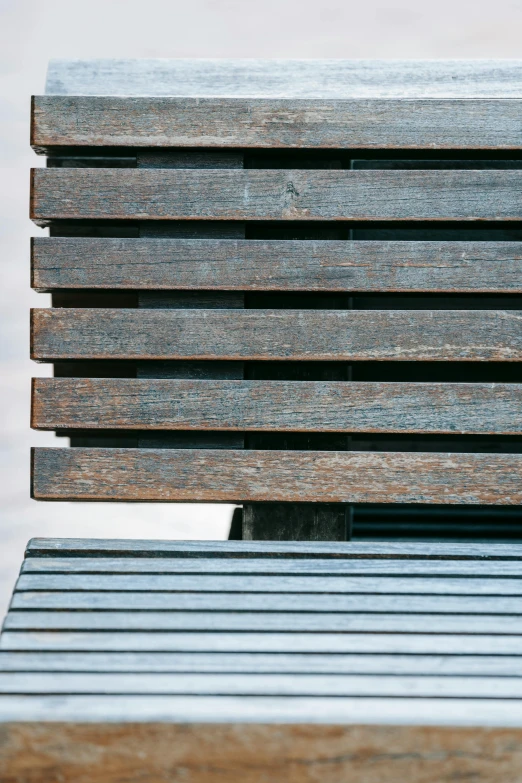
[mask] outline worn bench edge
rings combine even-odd
[[[156,722],[126,723],[27,723],[0,725],[6,773],[14,780],[42,779],[42,775],[59,776],[63,783],[97,779],[112,783],[128,780],[164,779],[166,771],[193,783],[205,783],[214,770],[229,783],[245,783],[246,775],[275,780],[309,781],[327,778],[341,783],[364,778],[366,783],[376,783],[385,779],[414,780],[420,765],[431,780],[451,780],[478,775],[485,783],[498,780],[499,766],[505,779],[519,779],[520,767],[520,728],[482,728],[391,725],[349,725],[289,724],[285,725],[222,723],[198,723],[178,725]]]
[[[522,59],[419,59],[415,60],[355,59],[157,59],[54,59],[49,62],[45,91],[46,95],[65,95],[235,97],[324,97],[335,98],[358,97],[416,97],[522,97]]]
[[[37,538],[29,539],[26,549],[26,557],[69,556],[90,554],[104,556],[116,553],[120,556],[136,557],[141,553],[148,555],[152,553],[159,557],[199,557],[203,556],[240,557],[302,556],[306,558],[332,556],[336,558],[364,557],[369,558],[379,557],[395,559],[419,558],[458,559],[517,560],[522,558],[522,543],[454,543],[442,544],[427,542],[324,542],[293,542],[176,540],[69,538]]]
[[[351,98],[334,100],[307,98],[222,98],[87,96],[32,96],[31,126],[31,146],[38,155],[70,147],[138,149],[142,148],[285,149],[344,150],[348,149],[421,150],[516,150],[522,148],[522,134],[516,121],[521,101],[516,98]]]
[[[31,450],[31,495],[34,499],[50,501],[59,500],[153,502],[217,502],[237,504],[252,502],[384,503],[519,506],[522,501],[522,491],[518,480],[522,473],[522,455],[514,454],[406,452],[324,451],[223,450],[207,449],[108,448],[80,447],[72,449],[39,447]],[[413,472],[416,480],[406,490],[401,482]]]
[[[62,721],[94,723],[219,723],[365,725],[405,725],[491,727],[522,727],[522,712],[519,700],[406,698],[294,697],[166,696],[80,696],[16,696],[0,695],[0,723],[58,723]]]

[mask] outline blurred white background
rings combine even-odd
[[[256,0],[111,0],[45,0],[0,0],[0,260],[2,267],[0,290],[1,376],[0,616],[4,613],[27,541],[31,536],[181,538],[226,538],[231,510],[228,506],[35,503],[29,499],[29,449],[31,445],[60,445],[51,433],[33,433],[29,428],[29,377],[48,374],[48,367],[29,362],[29,306],[47,306],[49,297],[32,293],[29,288],[29,236],[44,233],[28,221],[29,167],[43,164],[29,149],[29,95],[43,92],[47,63],[50,58],[134,57],[419,58],[521,58],[522,0],[429,0]]]

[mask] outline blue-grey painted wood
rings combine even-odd
[[[134,632],[138,633],[179,631],[184,632],[270,632],[341,633],[388,633],[419,634],[429,629],[432,634],[481,634],[522,636],[522,617],[518,615],[479,615],[364,613],[345,613],[337,611],[332,600],[332,610],[319,612],[289,611],[244,611],[232,612],[212,610],[208,611],[93,611],[25,611],[10,610],[4,622],[4,631],[81,631]]]
[[[170,574],[163,575],[149,574],[103,574],[37,573],[21,574],[16,585],[16,591],[105,591],[134,592],[138,591],[148,594],[155,592],[169,592],[174,593],[185,590],[215,592],[282,592],[379,594],[465,595],[522,596],[522,579],[471,577],[430,576],[418,577],[407,575],[407,562],[404,562],[405,575],[401,576],[286,576],[271,572],[269,576],[251,575],[232,575]]]
[[[155,575],[172,573],[183,574],[242,574],[248,576],[260,574],[327,576],[346,575],[387,576],[403,578],[410,576],[443,576],[522,577],[522,561],[436,560],[410,558],[406,561],[387,558],[315,558],[311,559],[297,558],[290,560],[259,558],[223,558],[201,557],[196,559],[182,558],[147,558],[56,557],[27,559],[22,566],[22,574],[40,573],[85,574],[101,574],[100,579],[111,574],[151,574]]]
[[[0,672],[30,672],[169,673],[199,672],[244,673],[359,674],[416,675],[498,677],[522,677],[522,657],[503,655],[385,655],[377,653],[368,655],[316,653],[257,653],[181,652],[177,653],[95,652],[0,652]]]
[[[280,724],[293,723],[365,725],[375,724],[392,725],[522,727],[522,714],[518,701],[494,699],[469,699],[375,698],[266,697],[128,696],[17,696],[1,695],[0,700],[0,722],[101,722],[105,723],[160,722],[195,724],[202,723],[253,723]]]
[[[522,637],[518,635],[443,633],[408,633],[348,632],[344,633],[314,632],[241,632],[191,631],[187,632],[91,631],[71,630],[41,631],[5,630],[0,637],[0,651],[12,651],[147,652],[212,652],[290,653],[298,650],[302,653],[356,654],[451,655],[522,655]],[[423,625],[427,631],[429,616]]]
[[[522,97],[522,61],[497,59],[453,60],[368,60],[188,59],[65,59],[50,61],[45,92],[50,95],[167,96],[206,97],[268,97],[345,99],[350,98],[435,98]]]
[[[338,542],[296,542],[174,540],[71,538],[31,538],[26,549],[26,558],[72,555],[114,557],[136,556],[175,557],[285,557],[285,562],[294,557],[320,558],[328,556],[335,558],[356,558],[360,557],[402,559],[417,558],[471,560],[522,560],[522,543],[475,542],[457,543],[393,541],[379,542],[368,541]]]
[[[522,677],[463,677],[426,675],[421,677],[404,675],[288,674],[233,673],[227,674],[186,673],[180,674],[144,673],[31,673],[0,673],[0,694],[73,694],[177,695],[264,696],[363,697],[436,698],[503,699],[518,700],[522,698]]]
[[[151,611],[225,611],[344,612],[412,613],[518,615],[522,615],[522,601],[520,597],[510,596],[456,596],[397,594],[386,595],[333,593],[321,594],[306,592],[306,583],[301,593],[251,592],[248,582],[249,576],[243,579],[244,592],[229,592],[225,583],[223,592],[152,592],[68,591],[47,592],[43,591],[18,591],[13,594],[10,610],[22,610]],[[393,584],[390,580],[390,590],[393,591]]]

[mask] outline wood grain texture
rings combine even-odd
[[[195,98],[215,97],[336,99],[359,98],[521,98],[522,61],[501,59],[412,60],[310,59],[177,59],[63,59],[50,61],[45,92],[49,95],[140,96],[177,96]]]
[[[450,655],[522,655],[522,637],[516,635],[444,633],[415,632],[411,633],[373,632],[355,633],[258,632],[176,631],[166,632],[58,630],[54,631],[5,631],[0,638],[1,651],[122,652],[209,652],[255,652],[290,653],[298,650],[303,653],[357,654]]]
[[[438,577],[434,575],[410,576],[404,563],[404,575],[399,577],[359,575],[355,576],[313,576],[283,575],[274,572],[267,576],[257,575],[228,575],[224,577],[216,573],[211,575],[191,574],[146,574],[23,573],[16,582],[16,593],[22,595],[23,591],[98,592],[137,592],[150,594],[153,601],[153,593],[176,593],[183,590],[217,592],[223,591],[256,593],[291,592],[311,594],[329,592],[340,594],[410,595],[451,596],[522,596],[522,582],[519,577],[487,579],[484,574],[474,577],[469,574],[454,577],[447,575]],[[125,602],[125,594],[120,598]]]
[[[459,655],[360,655],[317,653],[238,653],[196,652],[182,653],[82,652],[0,652],[0,672],[65,672],[136,673],[211,672],[274,673],[279,672],[309,674],[366,674],[411,675],[521,677],[522,658],[514,656]]]
[[[514,541],[508,543],[472,541],[468,542],[354,541],[349,543],[309,542],[276,542],[181,540],[172,540],[71,538],[31,538],[26,547],[27,562],[35,562],[36,558],[81,556],[126,557],[185,557],[240,558],[244,557],[285,558],[287,563],[292,558],[304,557],[309,559],[329,557],[333,559],[372,558],[398,559],[461,560],[522,560],[522,544]]]
[[[369,361],[522,361],[522,315],[517,311],[460,311],[456,310],[426,311],[405,310],[387,311],[294,310],[182,310],[84,309],[62,308],[32,310],[32,358],[39,360],[79,359],[167,359]]]
[[[476,454],[265,451],[87,448],[64,449],[52,448],[33,449],[32,466],[32,497],[42,500],[66,500],[222,502],[352,502],[365,503],[374,502],[516,505],[522,502],[522,455]]]
[[[37,96],[33,98],[31,145],[38,151],[44,152],[55,147],[99,146],[104,147],[248,148],[431,149],[516,149],[522,147],[522,134],[519,121],[522,101],[513,99],[501,100],[329,100],[305,99],[138,98],[133,97]]]
[[[139,309],[204,308],[244,308],[244,293],[235,291],[146,291],[137,292],[137,303]],[[168,150],[155,153],[145,149],[136,158],[137,167],[150,168],[243,168],[243,153],[235,151],[178,151]],[[243,362],[187,362],[178,363],[138,362],[136,366],[136,378],[244,378]],[[243,223],[219,223],[197,222],[174,225],[170,224],[141,225],[139,229],[139,237],[151,238],[159,227],[159,235],[165,237],[195,237],[229,239],[244,238],[245,228]],[[185,433],[179,434],[179,443],[170,442],[170,446],[177,445],[186,448],[244,448],[244,438],[242,433]],[[143,433],[138,434],[136,446],[143,448],[163,447],[165,434]]]
[[[351,595],[347,593],[324,595],[306,592],[306,583],[300,593],[248,592],[248,577],[243,577],[243,592],[220,593],[216,590],[207,592],[136,592],[84,591],[16,591],[12,597],[10,607],[12,611],[66,610],[119,611],[272,611],[318,612],[325,611],[367,613],[426,613],[471,615],[469,614],[522,615],[522,602],[518,596],[478,596],[402,595],[393,593],[393,584],[390,580],[390,595],[377,595],[367,594]],[[292,585],[287,582],[285,586],[290,590]],[[329,582],[323,582],[323,591]]]
[[[79,237],[63,238],[32,238],[32,287],[44,291],[78,288],[96,289],[100,288],[146,290],[199,290],[355,292],[360,291],[391,292],[518,293],[522,292],[522,244],[518,242],[341,241],[173,239],[122,239]]]
[[[351,783],[354,779],[372,783],[394,780],[410,780],[419,783],[452,783],[457,779],[475,779],[485,783],[517,781],[522,771],[521,730],[516,728],[458,728],[361,725],[368,709],[364,703],[360,720],[354,725],[239,725],[231,723],[182,725],[165,722],[138,722],[115,725],[100,717],[94,724],[78,722],[48,724],[10,722],[0,728],[6,774],[13,783],[32,783],[59,778],[62,783],[140,783],[145,780],[183,780],[187,783],[213,783],[217,780],[233,783],[259,783],[267,779],[279,783]],[[394,704],[384,701],[383,713],[394,712]],[[423,716],[429,711],[426,704],[419,706]],[[358,700],[353,700],[352,706],[355,713]]]
[[[326,576],[363,574],[368,575],[386,575],[396,577],[419,575],[433,577],[437,575],[454,576],[522,576],[522,564],[520,560],[504,561],[421,559],[396,560],[383,558],[298,558],[294,559],[236,558],[156,558],[139,557],[135,558],[81,557],[70,557],[25,559],[20,574],[101,574],[105,577],[114,574],[196,574],[241,575],[253,578],[257,575],[276,575],[288,577],[293,575]],[[390,582],[390,593],[394,587]]]
[[[522,213],[522,170],[499,171],[485,170],[438,171],[434,170],[382,171],[348,170],[290,170],[104,169],[41,168],[32,170],[31,217],[41,226],[58,219],[123,220],[193,220],[320,221],[359,220],[508,221],[519,220]]]
[[[23,783],[59,772],[61,780],[92,780],[97,771],[88,754],[103,755],[99,781],[144,779],[157,772],[139,744],[141,761],[120,771],[126,730],[151,732],[157,720],[166,729],[183,723],[185,753],[187,732],[227,728],[268,731],[276,723],[278,743],[282,732],[301,731],[307,723],[316,743],[329,723],[336,737],[363,724],[379,734],[375,747],[381,760],[385,733],[393,731],[393,752],[379,771],[369,738],[358,736],[353,751],[335,755],[333,768],[322,750],[317,765],[309,746],[305,764],[297,764],[296,781],[311,773],[316,780],[351,780],[354,773],[388,775],[397,759],[397,774],[417,775],[420,770],[425,780],[444,781],[443,763],[454,757],[460,766],[450,767],[447,780],[475,772],[487,781],[484,763],[487,743],[469,757],[463,750],[462,726],[470,726],[474,738],[488,727],[520,726],[520,619],[515,598],[479,598],[480,588],[501,590],[522,580],[504,578],[520,571],[520,546],[457,545],[357,543],[349,546],[207,542],[88,542],[32,541],[23,571],[47,571],[23,574],[22,578],[70,579],[74,563],[81,579],[107,579],[123,568],[136,591],[142,571],[147,580],[162,579],[152,569],[194,572],[175,576],[174,599],[190,602],[171,611],[165,602],[158,611],[139,602],[150,597],[151,584],[141,593],[129,594],[133,610],[112,611],[109,605],[98,606],[93,594],[83,593],[83,606],[12,607],[0,644],[0,714],[3,763],[11,776],[11,762]],[[243,590],[252,591],[260,578],[276,585],[277,572],[287,570],[284,596],[235,593],[222,581],[207,597],[201,592],[203,582],[185,587],[192,592],[182,595],[183,578],[203,578],[210,568],[224,581],[243,571]],[[380,578],[389,585],[381,607],[372,577],[358,577],[369,586],[369,595],[354,596],[349,577],[341,577],[345,594],[333,596],[335,573],[353,570],[365,573],[387,569],[398,576]],[[422,726],[412,730],[439,737],[439,726],[451,726],[451,753],[445,740],[424,757],[418,747],[405,754],[396,731],[409,731],[414,723]],[[321,595],[290,595],[293,572],[327,572]],[[209,748],[198,742],[196,765],[169,763],[168,776],[209,773]],[[298,750],[286,733],[284,763],[277,767],[270,761],[270,779],[289,780]],[[433,593],[441,583],[451,592],[445,597],[417,595],[419,578],[403,576],[407,572],[431,574],[422,581]],[[41,745],[34,751],[34,736],[42,740],[48,721],[52,727],[51,763]],[[495,771],[506,768],[506,750],[495,733]],[[260,781],[267,768],[247,758],[246,776]],[[83,721],[76,748],[65,747],[64,737]],[[244,747],[236,752],[241,765],[237,780],[246,780]],[[468,597],[452,595],[456,583],[476,591]],[[236,773],[221,759],[217,764],[228,782]],[[396,586],[409,581],[413,595],[396,596]],[[162,750],[155,733],[149,750],[154,760]],[[56,745],[58,720],[68,721]],[[240,632],[217,630],[224,625],[240,625]],[[518,746],[511,732],[509,750],[514,754]],[[264,632],[250,632],[251,624],[261,623]],[[101,591],[101,600],[122,594]],[[283,627],[281,634],[269,629],[276,623]],[[37,593],[58,599],[59,592]],[[46,585],[54,592],[67,585]],[[257,576],[264,568],[276,575]],[[166,631],[173,623],[183,630]],[[9,629],[41,627],[41,631]],[[114,746],[107,741],[117,731]],[[21,734],[31,739],[20,745]],[[460,573],[458,579],[441,574]],[[69,557],[82,552],[90,557]]]
[[[81,694],[104,695],[118,694],[135,695],[255,696],[290,697],[342,697],[488,699],[518,700],[522,698],[522,677],[435,676],[342,674],[256,673],[170,673],[74,673],[0,672],[0,694],[62,694],[66,695]]]
[[[52,632],[57,631],[148,633],[167,632],[189,632],[316,633],[380,633],[421,634],[429,628],[432,634],[497,635],[511,635],[515,638],[522,636],[522,616],[463,615],[368,613],[315,612],[251,611],[228,612],[220,611],[162,611],[158,612],[114,611],[13,611],[6,616],[3,627],[5,632],[30,631]]]
[[[444,433],[489,433],[522,434],[522,384],[459,384],[274,381],[210,381],[178,380],[33,378],[31,426],[36,429],[85,429],[289,431]]]
[[[409,780],[430,783],[461,779],[515,782],[522,776],[520,551],[452,550],[405,549],[396,559],[378,549],[317,550],[240,547],[175,545],[156,557],[149,541],[126,545],[33,544],[0,640],[0,743],[9,783],[36,783],[52,776],[64,783],[134,783],[148,779],[309,782]],[[276,64],[156,62],[127,67],[119,63],[65,64],[50,80],[64,94],[74,84],[95,92],[149,89],[168,95],[178,85],[176,101],[130,101],[117,120],[114,100],[96,99],[97,119],[84,98],[63,99],[53,125],[43,126],[42,100],[35,115],[35,140],[75,138],[128,146],[264,146],[422,146],[518,148],[520,140],[515,101],[372,102],[302,105],[282,97],[391,97],[520,94],[521,63],[388,64]],[[32,215],[41,225],[55,220],[90,221],[215,221],[520,221],[522,171],[318,170],[52,169],[34,173]],[[280,501],[521,504],[521,455],[129,449],[36,450],[33,465],[34,494],[47,499]],[[521,361],[520,313],[496,312],[179,311],[67,310],[34,316],[33,345],[35,358],[128,358],[134,360],[241,361],[245,359]],[[362,291],[517,292],[521,279],[516,246],[396,245],[245,243],[169,244],[150,237],[130,243],[64,245],[35,247],[34,285],[50,290],[106,287],[149,291]],[[470,431],[519,433],[518,386],[430,387],[432,397],[401,397],[372,386],[373,395],[340,404],[345,386],[327,382],[327,398],[317,399],[318,384],[280,388],[273,384],[201,387],[189,380],[173,394],[150,379],[153,395],[128,399],[118,386],[82,386],[75,411],[70,401],[78,387],[44,386],[64,394],[46,401],[45,420],[52,427],[56,411],[96,421],[108,398],[112,407],[105,422],[147,420],[150,429],[203,428],[217,420],[236,432],[268,422],[292,431],[296,415],[319,429],[357,410],[361,426],[387,427],[398,409],[402,427],[437,420],[447,433],[464,420]],[[250,97],[263,85],[276,102],[211,101],[211,94]],[[36,655],[32,659],[2,662],[4,655]],[[478,402],[461,396],[472,390],[483,395]],[[148,152],[143,165],[159,164]]]

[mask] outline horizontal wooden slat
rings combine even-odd
[[[303,148],[472,149],[514,149],[522,147],[522,134],[519,121],[522,101],[514,99],[436,100],[336,100],[298,99],[162,98],[62,96],[35,96],[33,100],[31,145],[40,151],[54,147],[97,146],[108,147]]]
[[[240,611],[236,612],[216,611],[148,611],[144,612],[128,611],[10,611],[5,619],[3,627],[5,631],[38,630],[50,632],[60,630],[124,632],[195,631],[224,632],[263,632],[354,633],[399,633],[410,634],[426,632],[427,627],[432,634],[510,634],[516,636],[522,634],[522,617],[511,615],[470,615],[434,614],[348,613],[335,612],[333,607],[331,612]]]
[[[345,783],[355,779],[370,783],[419,779],[419,771],[426,780],[447,781],[475,778],[483,783],[496,783],[500,771],[505,781],[516,781],[519,775],[521,730],[516,704],[507,700],[419,699],[328,698],[271,697],[81,696],[0,697],[4,767],[9,780],[49,780],[59,774],[62,783],[101,780],[111,783],[119,781],[177,779],[192,783],[204,783],[218,776],[230,783],[253,783],[262,779],[292,783]],[[59,722],[59,739],[50,714]],[[217,711],[219,722],[208,720]]]
[[[520,83],[522,79],[522,61],[514,59],[402,60],[326,59],[188,59],[145,59],[63,59],[50,61],[46,86],[46,95],[135,96],[238,97],[250,98],[329,98],[339,100],[350,98],[478,98],[520,98]]]
[[[97,289],[101,288],[147,290],[183,289],[260,291],[405,292],[461,292],[518,293],[522,291],[522,242],[339,241],[274,240],[154,239],[123,239],[76,237],[53,237],[32,239],[32,286],[40,291],[78,288]]]
[[[522,580],[518,578],[490,578],[466,576],[466,578],[445,576],[438,578],[434,576],[418,577],[406,575],[406,563],[404,577],[374,576],[283,576],[279,574],[238,576],[234,575],[221,576],[217,573],[212,575],[190,574],[119,574],[45,573],[25,573],[20,576],[16,585],[17,595],[25,591],[79,591],[110,592],[175,593],[183,590],[217,592],[276,592],[360,594],[373,594],[381,596],[405,594],[409,595],[522,596]]]
[[[342,697],[346,696],[416,698],[522,699],[522,677],[462,677],[425,675],[421,677],[398,675],[337,675],[236,673],[232,674],[185,673],[181,674],[105,673],[10,673],[0,673],[0,694],[101,694],[215,695],[288,696]]]
[[[7,651],[101,651],[172,652],[176,651],[223,652],[294,652],[332,653],[390,654],[511,655],[522,656],[522,637],[513,635],[411,633],[333,633],[215,632],[182,632],[76,631],[6,631],[0,636],[0,649]]]
[[[399,541],[353,541],[347,542],[261,541],[155,540],[140,539],[80,538],[33,538],[27,543],[26,554],[28,564],[35,558],[83,556],[121,557],[207,557],[218,558],[267,557],[284,557],[286,562],[297,557],[316,558],[350,559],[355,558],[414,559],[503,560],[522,560],[522,544],[514,541],[508,543],[471,541],[467,542]]]
[[[121,379],[33,378],[31,426],[36,429],[71,429],[192,430],[382,432],[419,433],[489,433],[522,434],[522,384],[389,383],[217,381]]]
[[[519,220],[522,212],[522,171],[469,170],[457,171],[415,170],[402,171],[320,170],[286,170],[94,169],[40,168],[32,171],[31,216],[39,224],[59,219],[175,220],[179,219],[331,221],[344,220],[442,220],[446,221]]]
[[[27,558],[22,565],[21,573],[63,574],[100,573],[100,579],[111,574],[188,574],[249,575],[278,575],[288,578],[293,575],[322,576],[351,575],[387,575],[400,578],[408,575],[483,576],[522,576],[522,561],[432,560],[411,558],[406,561],[381,558],[373,559],[369,558],[351,559],[336,558],[293,559],[239,558],[212,558],[124,558],[87,557],[57,558]],[[390,582],[390,592],[393,592],[393,582]]]
[[[301,310],[234,310],[86,309],[65,308],[32,310],[32,358],[39,360],[75,359],[170,359],[372,361],[424,360],[433,361],[522,361],[522,315],[517,311],[481,311],[463,310],[423,311],[407,310],[385,311]]]
[[[522,677],[522,658],[514,656],[459,655],[360,655],[317,653],[218,653],[214,652],[160,653],[30,652],[0,652],[0,672],[130,672],[155,673],[182,672],[275,673],[280,672],[310,674],[362,674],[466,676]]]
[[[169,593],[149,592],[111,592],[107,591],[15,592],[10,603],[10,610],[55,610],[130,611],[238,611],[353,612],[358,613],[367,612],[461,614],[522,615],[522,602],[519,597],[483,596],[398,595],[393,593],[393,583],[390,579],[390,595],[364,595],[336,594],[320,595],[306,592],[295,594],[268,592],[222,593],[215,591],[206,593],[180,592]],[[245,580],[244,590],[248,587]]]
[[[364,503],[375,502],[515,505],[522,503],[522,454],[472,454],[270,451],[161,449],[38,448],[33,450],[32,467],[32,496],[42,500],[89,500],[219,502],[295,502]]]

